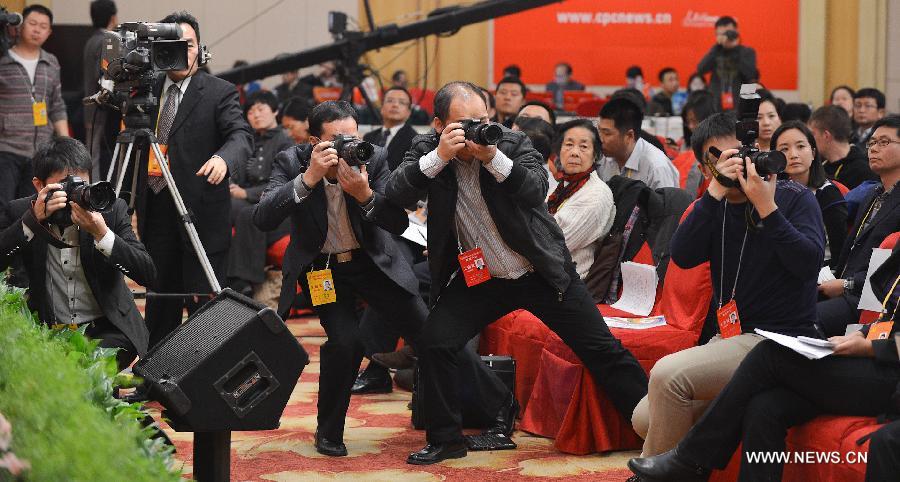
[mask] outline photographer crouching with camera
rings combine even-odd
[[[671,241],[672,261],[685,270],[709,262],[719,334],[705,344],[663,357],[651,370],[648,396],[637,406],[632,419],[634,430],[644,438],[643,457],[657,455],[673,448],[727,383],[747,353],[765,338],[753,331],[757,328],[790,336],[819,337],[816,327],[817,275],[824,256],[824,227],[820,209],[813,193],[794,181],[777,181],[776,177],[786,166],[785,156],[778,151],[762,152],[754,148],[758,128],[756,118],[760,96],[748,90],[739,102],[740,121],[731,113],[715,114],[703,121],[692,135],[692,146],[696,154],[713,174],[709,187],[677,229]]]
[[[134,358],[147,352],[149,335],[122,274],[147,287],[154,282],[156,271],[150,256],[133,232],[125,201],[116,198],[108,183],[87,184],[92,164],[90,154],[79,141],[69,138],[54,138],[39,146],[33,158],[35,176],[32,181],[38,195],[12,201],[1,218],[8,223],[0,233],[0,271],[5,270],[16,255],[21,257],[29,278],[28,304],[42,322],[59,329],[87,326],[85,335],[100,341],[100,347],[120,348],[117,358],[119,370],[127,367]]]
[[[428,252],[432,281],[430,298],[433,304],[417,350],[425,412],[427,446],[407,458],[409,464],[425,465],[468,455],[461,429],[460,384],[470,382],[459,377],[457,355],[466,342],[499,317],[522,307],[539,317],[573,349],[622,414],[629,417],[638,401],[646,394],[647,376],[637,361],[610,332],[573,264],[563,234],[545,205],[548,183],[543,159],[525,135],[488,123],[487,107],[480,88],[468,82],[452,82],[442,87],[435,96],[435,133],[416,137],[402,164],[394,172],[387,187],[387,195],[396,205],[409,206],[427,194],[429,205]]]

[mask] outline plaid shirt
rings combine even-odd
[[[24,67],[9,56],[8,52],[0,58],[0,152],[9,152],[29,158],[33,156],[36,146],[50,139],[54,132],[53,122],[67,119],[66,108],[61,95],[60,65],[56,57],[42,49],[37,64],[32,96],[32,85]],[[48,125],[38,127],[34,126],[33,102],[47,102]]]

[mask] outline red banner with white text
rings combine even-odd
[[[797,88],[799,17],[798,0],[764,0],[742,1],[702,0],[569,0],[497,19],[494,24],[494,81],[499,80],[504,66],[515,63],[522,68],[523,80],[530,84],[542,84],[552,80],[554,65],[559,62],[567,62],[573,66],[573,79],[587,85],[624,85],[626,68],[633,65],[641,66],[646,81],[658,86],[657,74],[660,69],[671,66],[677,70],[683,88],[701,60],[715,42],[714,23],[719,16],[729,15],[737,20],[741,43],[756,50],[760,81],[769,89],[792,90]]]

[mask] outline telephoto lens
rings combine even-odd
[[[462,128],[465,132],[465,138],[481,145],[496,145],[502,137],[503,133],[502,127],[498,124],[489,122],[483,122],[477,119],[467,119],[461,121]]]
[[[780,174],[786,169],[787,161],[785,155],[779,151],[760,151],[752,153],[749,157],[755,167],[758,174],[763,177],[767,177],[772,174]]]

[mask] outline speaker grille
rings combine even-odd
[[[202,311],[195,313],[188,322],[154,349],[150,357],[142,367],[147,376],[155,380],[166,378],[173,380],[178,380],[210,355],[239,329],[258,314],[258,309],[227,297],[220,297],[207,304]]]

